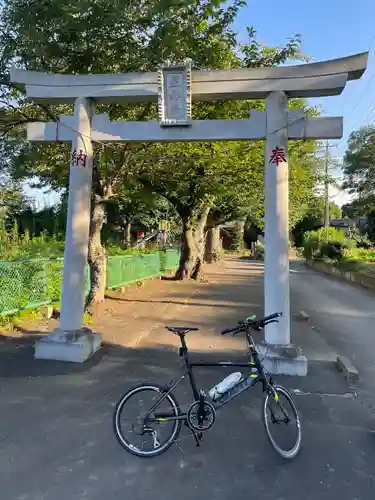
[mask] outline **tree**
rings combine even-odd
[[[4,219],[5,218],[12,218],[18,213],[25,208],[27,203],[27,199],[23,192],[22,188],[19,184],[14,182],[5,175],[0,175],[0,217]]]
[[[164,199],[155,195],[149,196],[149,193],[143,189],[141,183],[133,184],[133,186],[127,186],[124,190],[124,194],[110,200],[106,206],[106,222],[104,226],[104,240],[108,242],[114,241],[121,244],[127,248],[131,247],[132,237],[135,229],[147,232],[158,229],[160,221],[167,221],[173,224],[176,215],[169,203]]]
[[[10,166],[11,164],[8,153],[10,148],[5,147],[4,142],[0,140],[0,218],[3,219],[4,224],[8,218],[8,222],[14,219],[15,215],[26,208],[28,204],[28,200],[23,191],[21,183],[14,180],[10,174]]]
[[[8,0],[4,5],[1,21],[1,69],[6,69],[10,64],[30,69],[69,73],[93,73],[143,71],[152,70],[165,59],[180,60],[192,53],[194,67],[228,67],[236,63],[235,38],[230,26],[243,2],[235,0],[224,8],[221,1],[195,2],[154,1],[135,4],[122,0],[115,3],[87,0],[80,4],[67,0],[56,1],[53,6],[44,0],[37,3],[32,0]],[[91,267],[92,287],[97,289],[91,295],[93,301],[102,299],[104,295],[103,282],[105,255],[100,240],[100,232],[103,225],[106,205],[129,176],[130,166],[136,152],[147,149],[147,145],[124,144],[110,147],[96,147],[96,162],[93,179],[93,205],[90,230],[89,262]],[[35,145],[22,151],[18,156],[18,178],[37,174],[42,184],[61,187],[67,184],[68,147],[62,145]],[[107,111],[112,119],[132,119],[139,120],[156,117],[156,108],[147,104],[134,107],[113,105],[97,111]],[[21,96],[13,93],[12,97],[17,96],[22,115],[30,121],[36,119],[46,120],[70,108],[52,105],[41,109],[33,104],[25,104]],[[19,120],[13,119],[12,128],[19,124]],[[51,162],[57,170],[51,171]],[[10,114],[14,117],[13,107]]]
[[[375,197],[370,196],[368,197],[359,197],[355,199],[351,202],[343,205],[342,208],[342,216],[352,219],[353,218],[366,218],[371,211],[375,209]]]
[[[357,217],[367,219],[367,225],[366,229],[372,241],[375,241],[374,230],[375,226],[374,222],[375,204],[375,125],[363,126],[358,130],[351,133],[349,137],[347,149],[344,156],[343,167],[344,181],[342,187],[357,197],[349,204],[343,206],[343,213],[350,218],[355,218]]]
[[[352,132],[349,137],[347,149],[344,156],[343,165],[343,172],[345,179],[342,187],[358,197],[357,205],[368,206],[375,204],[375,125],[361,127],[358,131]]]
[[[77,3],[70,0],[59,0],[52,5],[45,0],[6,0],[0,22],[0,67],[3,72],[12,64],[32,70],[69,73],[93,73],[143,71],[152,70],[165,59],[177,61],[191,55],[193,68],[222,68],[270,66],[301,58],[299,38],[294,38],[283,47],[264,47],[257,42],[253,28],[248,29],[249,42],[242,46],[238,45],[232,25],[245,1],[235,0],[230,3],[214,0],[203,2],[152,1],[134,4],[125,0],[119,0],[115,3],[93,0]],[[108,204],[112,200],[124,195],[124,188],[130,180],[139,182],[152,196],[153,192],[166,198],[181,216],[183,232],[182,257],[177,277],[198,277],[201,267],[206,221],[211,209],[220,205],[224,182],[231,183],[225,169],[242,153],[247,152],[246,162],[241,163],[241,168],[258,170],[257,179],[262,178],[263,160],[263,145],[239,146],[227,146],[231,153],[220,156],[220,164],[200,159],[211,150],[205,145],[164,145],[134,144],[102,145],[98,143],[95,147],[95,163],[93,171],[93,197],[90,233],[89,261],[91,269],[91,302],[101,301],[104,296],[104,272],[105,254],[100,237]],[[7,89],[5,99],[8,106],[6,113],[13,118],[7,136],[18,137],[17,148],[13,151],[12,162],[14,177],[21,179],[37,176],[41,185],[63,188],[67,186],[69,149],[67,145],[59,144],[26,145],[19,136],[25,121],[54,119],[60,113],[72,111],[69,106],[39,106],[33,103],[26,103],[23,96],[15,89]],[[195,117],[212,118],[236,118],[247,116],[250,108],[262,108],[262,103],[219,103],[194,105]],[[98,106],[98,112],[107,112],[113,120],[141,120],[156,118],[156,107],[148,104],[133,106]],[[146,158],[155,154],[160,157],[171,156],[187,158],[186,164],[166,162],[151,162]],[[253,190],[247,189],[248,200],[259,197],[256,188],[260,182],[252,180]],[[222,151],[222,146],[212,145],[212,149]],[[192,160],[192,151],[196,153],[197,159]],[[255,203],[259,215],[262,209]],[[221,176],[221,185],[217,180]]]

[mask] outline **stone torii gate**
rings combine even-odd
[[[92,142],[110,143],[136,141],[208,141],[255,140],[266,139],[264,176],[265,186],[265,315],[282,310],[284,315],[280,322],[267,327],[263,347],[267,353],[267,367],[271,372],[305,375],[307,371],[307,360],[290,342],[289,264],[288,255],[288,139],[340,139],[343,134],[343,119],[339,117],[305,117],[302,111],[288,111],[288,98],[304,98],[340,95],[348,80],[360,79],[366,68],[368,53],[317,63],[275,68],[191,71],[190,62],[175,66],[163,65],[157,72],[110,75],[59,75],[11,69],[10,81],[24,87],[28,98],[37,102],[74,104],[74,115],[62,115],[57,123],[32,123],[27,126],[28,141],[64,141],[73,143],[70,170],[68,214],[64,261],[60,329],[48,336],[36,346],[35,357],[42,358],[83,361],[100,347],[100,336],[82,329],[84,306],[84,283],[87,255],[90,215],[92,167]],[[252,111],[246,120],[191,120],[191,101],[213,101],[220,100],[266,99],[266,112]],[[107,115],[94,115],[95,103],[133,103],[137,102],[159,102],[159,122],[110,122]]]

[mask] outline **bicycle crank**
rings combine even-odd
[[[212,404],[206,401],[196,401],[189,406],[186,417],[187,423],[191,430],[199,432],[206,431],[212,427],[216,419],[216,411]]]

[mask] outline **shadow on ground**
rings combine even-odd
[[[302,415],[304,440],[301,455],[293,463],[287,463],[278,458],[267,441],[260,417],[262,392],[259,386],[242,395],[218,413],[217,424],[205,435],[201,448],[196,448],[189,432],[183,430],[178,442],[162,456],[149,460],[133,457],[120,447],[113,434],[111,423],[114,406],[120,395],[139,382],[146,381],[165,383],[178,375],[180,361],[176,347],[127,349],[117,346],[106,346],[99,364],[84,364],[81,371],[59,376],[59,363],[54,363],[54,370],[41,361],[33,361],[34,366],[44,367],[34,378],[27,375],[2,380],[0,404],[1,418],[0,478],[5,500],[37,499],[58,500],[89,498],[93,500],[116,500],[126,491],[134,500],[142,500],[150,496],[163,499],[200,500],[204,497],[217,500],[248,499],[249,490],[263,499],[322,500],[330,498],[371,500],[373,496],[375,457],[375,443],[369,436],[370,421],[365,409],[353,398],[341,377],[327,363],[313,364],[307,378],[277,377],[278,381],[293,390]],[[229,373],[227,368],[198,368],[196,374],[199,386],[207,391]],[[184,410],[192,400],[190,387],[185,383],[175,392],[181,406]],[[191,359],[228,359],[228,352],[196,352]],[[240,353],[232,352],[229,357],[239,359]],[[166,478],[165,484],[161,485],[161,478]]]
[[[33,360],[32,345],[38,334],[37,330],[26,339],[7,338],[0,341],[0,478],[4,500],[81,500],[117,500],[125,494],[134,500],[149,498],[200,500],[207,497],[211,500],[247,500],[251,494],[265,500],[324,500],[328,498],[344,500],[372,500],[374,495],[375,439],[368,434],[372,426],[372,415],[352,394],[343,379],[328,362],[310,363],[308,376],[303,378],[276,377],[277,381],[292,390],[302,415],[303,429],[303,449],[295,461],[287,463],[279,459],[268,443],[260,417],[262,393],[259,385],[219,411],[217,421],[204,437],[202,447],[196,448],[190,434],[183,430],[179,441],[165,454],[150,460],[140,459],[125,452],[116,441],[112,429],[113,409],[121,394],[140,382],[168,382],[179,374],[178,338],[165,330],[163,324],[202,326],[202,332],[192,332],[187,338],[193,360],[234,360],[243,358],[243,339],[221,337],[218,332],[254,311],[261,315],[263,299],[261,265],[232,259],[223,271],[216,267],[208,285],[202,284],[192,298],[190,286],[177,286],[169,296],[163,287],[155,302],[167,300],[167,304],[150,303],[137,291],[132,298],[136,309],[117,299],[109,301],[106,316],[101,319],[106,345],[93,359],[81,365]],[[201,368],[196,370],[197,382],[206,392],[230,372],[227,368]],[[191,390],[186,382],[175,393],[184,410],[191,401]],[[145,337],[139,337],[137,347],[125,346],[129,338],[138,334],[137,328],[146,323]],[[117,342],[107,342],[112,329],[117,329]],[[185,306],[190,296],[195,306]],[[135,318],[130,322],[128,315],[133,311]],[[249,269],[255,272],[249,279]],[[310,331],[301,330],[307,337]]]

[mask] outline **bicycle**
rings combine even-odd
[[[170,331],[180,337],[181,344],[179,355],[184,358],[184,373],[177,381],[173,380],[165,386],[153,383],[146,383],[135,386],[122,396],[116,406],[113,418],[114,432],[121,446],[131,453],[139,457],[153,457],[165,452],[178,438],[183,422],[191,430],[198,447],[203,437],[203,433],[212,427],[216,420],[216,412],[231,400],[260,382],[265,394],[262,407],[262,418],[269,441],[277,453],[286,460],[294,459],[300,451],[302,435],[300,414],[292,397],[287,389],[274,383],[272,377],[264,368],[251,334],[252,330],[259,331],[270,323],[277,322],[282,313],[276,313],[259,320],[254,316],[250,316],[244,321],[240,321],[236,327],[223,330],[222,335],[245,333],[248,347],[249,360],[245,363],[233,363],[229,361],[207,362],[190,362],[185,336],[188,332],[200,330],[198,328],[184,327],[165,327]],[[225,392],[214,399],[208,399],[203,390],[199,390],[193,373],[193,367],[207,367],[247,367],[250,371],[245,375],[238,373],[242,378]],[[133,444],[124,435],[121,420],[124,407],[129,408],[129,404],[134,397],[139,399],[142,407],[141,412],[131,424],[130,433],[141,438],[141,446]],[[297,436],[294,445],[287,449],[279,446],[271,432],[270,424],[288,424],[292,421],[291,416],[295,418]],[[194,399],[186,412],[182,412],[173,392],[188,375]],[[171,425],[166,440],[161,442],[161,428],[165,429],[167,425]],[[292,415],[288,413],[281,401],[282,397],[289,403]],[[278,419],[270,404],[275,404],[279,415]],[[154,397],[150,404],[146,404],[148,394]],[[149,439],[150,445],[148,449],[143,447]]]

